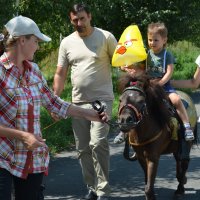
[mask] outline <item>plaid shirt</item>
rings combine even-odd
[[[40,71],[37,64],[28,61],[24,61],[25,71],[23,77],[20,73],[19,68],[9,61],[5,52],[0,58],[0,125],[33,133],[33,134],[41,136],[40,121],[40,112],[41,106],[44,106],[48,111],[57,113],[60,117],[65,118],[67,117],[67,110],[70,104],[65,102],[58,97],[54,95],[52,91],[48,88],[47,84]],[[4,168],[17,177],[26,178],[29,173],[38,173],[47,171],[49,162],[49,158],[48,147],[40,147],[32,151],[28,151],[20,140],[14,139],[9,139],[5,137],[0,137],[0,168]]]

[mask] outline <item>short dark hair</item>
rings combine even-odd
[[[71,8],[69,12],[69,14],[70,16],[70,13],[77,14],[79,12],[85,11],[87,14],[90,14],[90,10],[88,6],[86,4],[82,3],[76,3],[78,4],[74,4]]]

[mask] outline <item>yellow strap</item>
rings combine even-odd
[[[131,142],[130,137],[129,135],[129,144],[135,146],[142,146],[150,143],[154,141],[160,137],[162,133],[162,129],[156,136],[142,143],[137,143]]]

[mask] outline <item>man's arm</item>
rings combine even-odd
[[[54,76],[53,88],[54,92],[55,95],[60,96],[61,94],[64,89],[65,82],[67,75],[67,68],[65,67],[57,66],[57,68],[56,72]]]

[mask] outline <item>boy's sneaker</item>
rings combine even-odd
[[[125,141],[124,137],[125,136],[120,134],[118,135],[114,138],[114,143],[116,144],[120,144],[124,142]]]
[[[190,141],[194,140],[194,136],[193,132],[191,128],[186,128],[185,131],[185,139],[186,141]]]

